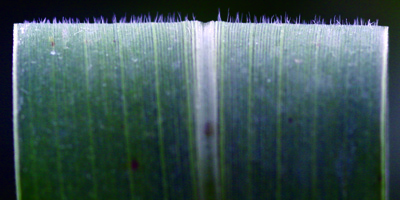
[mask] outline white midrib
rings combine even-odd
[[[196,36],[195,40],[196,52],[195,70],[196,74],[195,100],[196,120],[196,135],[197,161],[200,199],[208,199],[206,200],[220,199],[220,195],[218,149],[217,118],[217,77],[216,54],[215,28],[216,22],[210,22],[206,23],[196,22]]]

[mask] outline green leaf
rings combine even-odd
[[[271,24],[184,21],[177,23],[122,23],[106,24],[30,23],[14,25],[14,38],[13,71],[15,159],[18,199],[200,199],[386,199],[387,80],[387,44],[388,28],[375,26]]]

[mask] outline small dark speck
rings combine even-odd
[[[139,162],[136,160],[132,160],[131,163],[130,168],[131,166],[131,170],[136,171],[139,167]]]
[[[211,122],[207,122],[205,125],[204,132],[207,137],[211,136],[212,134],[213,136],[214,131],[214,127],[212,123]]]
[[[288,123],[291,123],[289,124],[293,123],[293,118],[288,118]]]
[[[54,47],[55,46],[55,42],[53,40],[51,43],[52,47]]]

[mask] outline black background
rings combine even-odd
[[[71,18],[79,18],[81,22],[88,18],[93,22],[93,17],[98,18],[102,16],[111,20],[114,14],[118,18],[134,15],[149,14],[153,17],[157,14],[179,13],[183,16],[188,15],[190,20],[193,13],[197,20],[205,22],[217,19],[218,9],[220,9],[222,20],[226,20],[228,10],[231,15],[236,15],[237,12],[259,16],[287,15],[293,18],[300,16],[304,20],[309,21],[318,15],[326,20],[338,15],[351,21],[357,18],[370,19],[374,21],[378,18],[380,26],[389,26],[389,98],[390,134],[389,138],[390,144],[390,196],[392,200],[400,199],[399,187],[400,183],[400,87],[400,0],[302,0],[271,1],[267,0],[247,1],[208,0],[198,1],[182,0],[178,1],[144,0],[138,1],[134,0],[88,1],[73,1],[69,0],[63,1],[31,1],[13,0],[0,4],[1,28],[1,50],[0,93],[1,97],[0,106],[0,168],[1,172],[0,199],[15,199],[15,190],[12,121],[12,68],[13,24],[36,19]]]

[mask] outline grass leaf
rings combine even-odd
[[[13,77],[15,158],[18,199],[208,199],[386,199],[387,80],[387,27],[371,26],[241,23],[184,21],[176,23],[119,23],[109,24],[27,23],[14,25]]]

